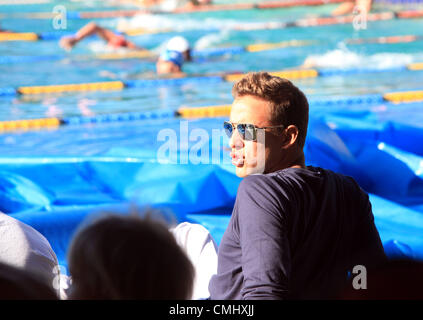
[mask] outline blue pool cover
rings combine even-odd
[[[222,118],[192,120],[168,119],[131,121],[123,125],[118,123],[71,125],[55,130],[4,134],[0,136],[0,210],[34,227],[48,238],[62,265],[66,266],[66,251],[72,236],[87,214],[107,210],[125,212],[133,205],[158,207],[170,209],[178,222],[189,221],[204,224],[219,244],[229,219],[240,181],[230,163],[227,138],[222,135],[218,140],[210,138],[221,129]],[[391,257],[407,257],[423,261],[423,116],[417,111],[423,107],[421,103],[394,105],[377,103],[373,106],[336,109],[329,107],[314,107],[311,113],[305,151],[307,164],[323,167],[352,176],[369,193],[377,226],[386,252]],[[163,163],[163,159],[170,160],[159,150],[167,142],[159,137],[164,133],[175,132],[177,143],[177,163]],[[203,152],[200,164],[193,161],[199,150]],[[184,152],[190,152],[189,163],[183,163]],[[204,145],[198,144],[202,132]]]

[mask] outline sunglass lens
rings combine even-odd
[[[246,123],[244,133],[243,135],[245,140],[250,141],[254,141],[256,138],[256,130],[254,126],[255,125],[247,124]]]
[[[237,129],[243,140],[244,138],[245,140],[245,124],[238,124],[237,127]]]
[[[233,128],[231,123],[225,121],[224,124],[224,129],[226,133],[229,138],[231,137],[233,132]]]

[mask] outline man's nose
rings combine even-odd
[[[234,129],[233,133],[230,139],[229,140],[229,144],[232,149],[238,149],[243,147],[244,146],[244,142],[241,136],[238,131],[239,130]]]

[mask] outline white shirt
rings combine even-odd
[[[26,270],[37,273],[41,277],[45,278],[46,284],[55,287],[54,284],[60,276],[57,258],[48,241],[45,237],[32,227],[6,214],[0,212],[0,261],[7,264]]]
[[[199,224],[192,224],[187,222],[183,222],[170,230],[176,239],[178,244],[182,247],[193,264],[195,271],[195,276],[192,300],[205,299],[211,297],[208,288],[210,278],[217,273],[217,246],[214,240],[208,230]]]

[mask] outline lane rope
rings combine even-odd
[[[231,82],[237,81],[246,75],[243,73],[224,73],[221,75],[201,75],[185,76],[169,78],[147,79],[96,82],[75,84],[44,85],[38,86],[24,86],[16,88],[0,88],[0,96],[9,96],[39,94],[62,93],[67,92],[90,91],[101,91],[122,90],[126,88],[149,88],[167,86],[175,86],[192,83],[197,84],[208,84],[224,82],[224,81]],[[357,74],[388,72],[408,72],[423,71],[423,63],[414,63],[412,64],[387,68],[362,68],[340,69],[292,69],[277,71],[269,71],[270,74],[291,80],[309,78],[352,75]]]
[[[52,118],[30,119],[6,121],[0,121],[0,133],[19,131],[37,130],[44,129],[56,129],[61,126],[70,125],[80,125],[100,123],[108,123],[147,120],[179,118],[189,119],[200,118],[207,118],[226,117],[230,116],[231,104],[220,105],[197,107],[181,107],[176,110],[166,110],[142,112],[117,113],[111,114],[103,114],[92,116],[76,116],[64,118]],[[414,91],[394,92],[383,94],[372,94],[353,96],[348,96],[324,99],[309,99],[310,107],[343,107],[355,105],[364,105],[391,104],[397,107],[407,103],[423,101],[423,90],[416,90]]]

